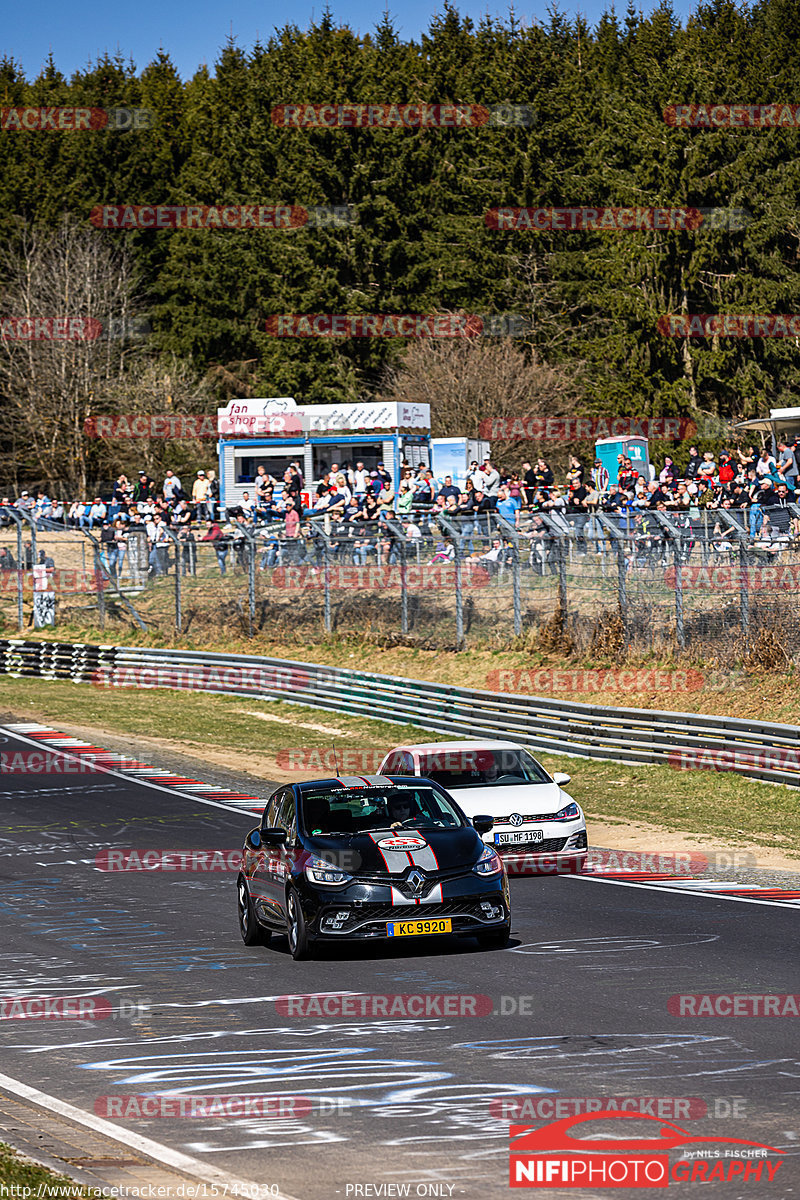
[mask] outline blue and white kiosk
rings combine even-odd
[[[222,511],[241,503],[245,491],[250,491],[260,464],[278,481],[292,461],[299,461],[307,489],[312,489],[333,464],[346,465],[362,461],[368,471],[383,463],[398,489],[402,458],[412,467],[430,463],[430,406],[388,402],[298,406],[292,397],[233,400],[218,412],[220,501]]]

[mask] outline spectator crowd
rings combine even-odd
[[[736,510],[752,545],[774,553],[800,538],[800,523],[792,507],[799,495],[800,444],[780,441],[776,454],[753,447],[715,453],[692,447],[683,471],[669,455],[660,466],[639,469],[629,458],[618,455],[618,481],[612,484],[600,459],[589,465],[573,456],[559,481],[545,458],[522,462],[518,470],[502,471],[489,459],[472,463],[463,487],[449,475],[437,479],[428,467],[403,463],[398,491],[384,462],[369,470],[362,461],[329,465],[316,485],[307,490],[300,463],[293,461],[278,480],[262,465],[238,504],[220,513],[220,489],[214,470],[198,470],[189,485],[168,469],[160,485],[143,470],[134,482],[120,474],[109,495],[66,504],[41,492],[0,499],[0,525],[14,524],[8,509],[26,510],[40,529],[71,529],[90,532],[98,541],[102,565],[114,576],[122,571],[132,530],[147,533],[147,573],[158,576],[167,570],[170,545],[193,574],[199,542],[212,545],[220,572],[246,567],[246,546],[256,538],[260,570],[288,562],[321,563],[324,548],[357,564],[398,560],[401,542],[425,545],[428,562],[445,562],[460,554],[494,572],[511,559],[510,525],[528,545],[531,565],[545,565],[550,517],[560,518],[574,530],[578,555],[601,550],[607,536],[606,516],[630,537],[629,567],[666,555],[658,514],[686,533],[690,554],[692,531],[703,521],[716,554],[734,548],[730,525],[720,510]]]

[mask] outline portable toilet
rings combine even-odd
[[[650,480],[650,469],[648,439],[643,437],[625,436],[601,439],[595,443],[595,459],[599,459],[609,475],[609,483],[614,484],[618,483],[618,455],[622,454],[631,460],[632,465],[639,473],[647,484]]]

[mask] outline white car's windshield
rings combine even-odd
[[[490,786],[508,786],[552,783],[550,777],[535,759],[525,750],[508,748],[486,749],[443,750],[439,752],[427,753],[420,756],[420,775],[433,780],[448,789]]]

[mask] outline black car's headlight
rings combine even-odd
[[[490,876],[502,873],[503,868],[502,860],[491,847],[486,846],[473,868],[474,872],[482,876]]]
[[[554,820],[562,820],[575,819],[580,816],[580,810],[577,804],[573,801],[555,814]]]
[[[312,856],[305,864],[304,872],[308,880],[316,885],[336,886],[351,882],[353,877],[342,869],[316,856]]]

